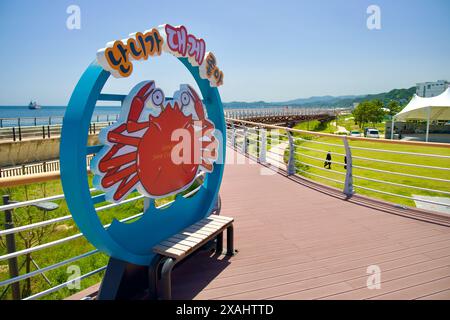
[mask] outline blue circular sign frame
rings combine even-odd
[[[222,136],[219,140],[218,160],[214,165],[214,170],[206,175],[204,182],[198,192],[188,198],[177,195],[173,204],[166,208],[160,209],[155,208],[153,200],[140,218],[136,221],[129,223],[122,223],[115,219],[107,229],[103,226],[98,216],[94,206],[102,196],[92,197],[89,188],[86,155],[92,153],[92,149],[87,146],[89,125],[97,102],[100,96],[101,92],[111,73],[103,69],[96,61],[92,62],[82,75],[73,92],[64,116],[60,146],[61,180],[67,204],[72,215],[81,232],[96,248],[112,257],[138,265],[148,266],[155,255],[152,251],[153,246],[207,216],[214,207],[219,191],[224,169],[226,146],[225,142],[226,130],[223,107],[218,89],[210,86],[209,80],[200,78],[199,68],[191,65],[187,58],[178,58],[193,76],[201,92],[208,116]]]

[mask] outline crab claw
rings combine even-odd
[[[130,132],[136,131],[142,129],[141,127],[137,128],[139,118],[144,108],[146,101],[155,88],[155,84],[154,81],[150,81],[144,85],[137,93],[133,98],[131,103],[130,110],[128,115],[127,124],[127,130]]]
[[[188,86],[189,92],[194,102],[194,107],[199,120],[201,121],[205,119],[205,115],[203,107],[202,101],[194,89],[189,85]]]

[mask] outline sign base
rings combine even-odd
[[[156,287],[154,271],[154,266],[141,266],[130,263],[111,257],[110,259],[98,293],[97,300],[125,300],[156,299]]]

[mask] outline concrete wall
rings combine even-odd
[[[0,142],[0,167],[6,167],[48,160],[59,159],[59,151],[60,137],[56,138],[30,140],[11,142]],[[94,145],[99,143],[97,135],[90,135],[88,138],[88,145]]]

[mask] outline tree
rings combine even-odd
[[[372,123],[373,124],[382,122],[385,115],[384,106],[381,100],[375,99],[376,100],[372,100],[369,104],[368,117],[368,121]]]
[[[355,123],[359,125],[360,128],[364,128],[366,124],[370,122],[373,124],[378,123],[382,121],[384,116],[383,104],[380,100],[376,99],[376,100],[367,101],[363,101],[352,111],[355,121]]]
[[[395,100],[391,100],[387,105],[387,109],[389,109],[388,114],[389,115],[392,117],[393,116],[400,112],[402,109],[398,102]]]

